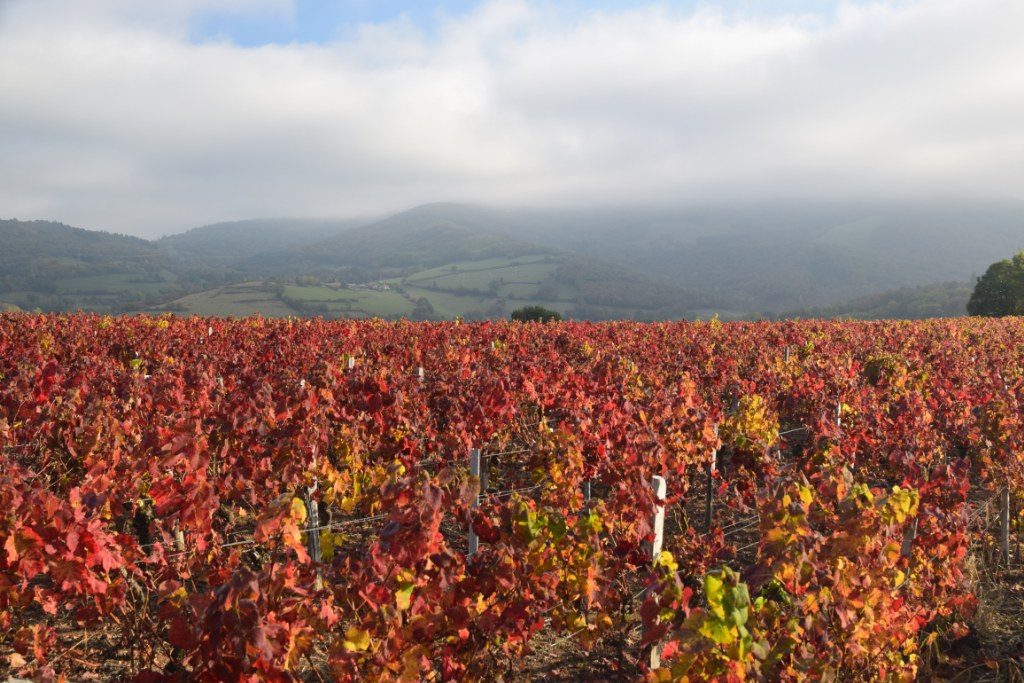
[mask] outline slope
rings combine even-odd
[[[260,219],[218,223],[195,228],[182,233],[165,236],[156,241],[157,245],[177,255],[223,265],[233,265],[247,258],[264,253],[273,253],[306,246],[330,238],[350,229],[371,222],[360,218],[327,220],[278,218],[280,219]]]

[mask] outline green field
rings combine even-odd
[[[208,316],[231,317],[242,317],[258,314],[270,317],[282,317],[293,316],[298,313],[282,301],[276,294],[261,283],[250,282],[232,285],[185,296],[159,308],[163,310]]]
[[[395,290],[379,291],[358,288],[354,289],[347,288],[338,290],[325,287],[314,287],[291,285],[286,285],[282,299],[299,301],[306,305],[322,307],[325,314],[340,315],[346,317],[398,317],[411,315],[415,303],[408,300]]]
[[[172,273],[165,271],[154,276],[135,273],[125,273],[63,278],[55,281],[57,292],[61,294],[73,293],[81,295],[86,294],[114,294],[126,292],[145,294],[159,294],[177,285],[177,277]]]
[[[242,316],[260,312],[273,316],[308,315],[355,318],[378,317],[391,319],[408,318],[453,319],[460,316],[474,318],[507,317],[514,309],[535,304],[565,314],[577,308],[580,294],[572,285],[557,282],[554,278],[560,262],[547,254],[462,261],[383,280],[379,283],[391,287],[386,290],[371,289],[372,284],[344,286],[340,289],[321,286],[251,282],[224,287],[183,297],[173,302],[168,310],[206,315]],[[643,317],[644,312],[632,309],[603,307],[604,314],[625,318]],[[421,305],[421,300],[428,302],[429,307]]]

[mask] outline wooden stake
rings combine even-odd
[[[314,497],[319,483],[314,482],[313,486],[307,487],[306,495],[307,521],[307,551],[314,563],[318,565],[322,562],[322,554],[320,541],[319,516],[318,503]],[[322,589],[322,573],[318,567],[315,586],[317,591]]]
[[[706,492],[705,515],[705,527],[707,531],[711,530],[713,518],[714,486],[714,475],[717,465],[717,450],[713,450],[711,455],[711,459],[706,468]]]
[[[901,556],[906,557],[910,557],[912,550],[912,546],[913,542],[916,538],[918,527],[919,518],[914,517],[911,524],[905,531],[901,549]]]
[[[1009,487],[1004,487],[1000,493],[1000,542],[1001,558],[1004,566],[1009,566],[1010,556],[1009,531],[1010,527],[1010,504]]]

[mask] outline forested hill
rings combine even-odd
[[[563,313],[589,318],[776,317],[783,314],[866,317],[913,317],[959,314],[965,287],[991,263],[1024,248],[1024,203],[1017,201],[948,201],[934,202],[771,202],[667,208],[619,208],[508,210],[456,204],[428,204],[385,217],[329,220],[273,219],[214,224],[151,241],[41,221],[0,221],[0,299],[27,309],[157,310],[164,305],[183,312],[372,315],[502,316],[520,304],[547,304]],[[284,291],[281,287],[310,285],[335,291]],[[365,291],[399,291],[405,294],[373,297]],[[256,286],[259,295],[243,292]]]

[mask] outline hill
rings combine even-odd
[[[539,303],[576,317],[654,319],[718,315],[724,318],[776,317],[781,314],[868,317],[960,315],[958,288],[936,283],[963,283],[1024,245],[1024,202],[950,202],[772,202],[663,208],[598,208],[574,210],[507,210],[452,204],[429,204],[377,220],[257,220],[209,225],[154,241],[79,229],[51,222],[1,221],[0,235],[6,250],[0,258],[0,298],[28,309],[129,311],[173,304],[183,310],[207,310],[211,296],[221,306],[236,299],[250,299],[227,308],[249,311],[264,293],[244,295],[237,287],[272,286],[273,312],[369,315],[498,316],[521,303]],[[289,286],[318,290],[279,290]]]
[[[222,281],[216,271],[175,258],[156,244],[136,237],[82,229],[47,221],[0,220],[0,243],[4,248],[0,257],[0,298],[25,309],[62,310],[79,309],[118,312],[130,310],[180,295],[189,289],[204,288]]]
[[[831,306],[790,311],[771,316],[777,318],[844,318],[868,320],[944,318],[966,316],[966,304],[974,287],[969,282],[953,282],[904,288],[858,298]]]
[[[593,319],[664,319],[694,316],[700,307],[709,305],[703,296],[654,284],[610,266],[579,257],[553,252],[515,256],[493,256],[483,259],[454,262],[423,270],[403,269],[402,274],[368,282],[340,282],[309,275],[249,282],[192,294],[156,308],[183,313],[242,316],[258,312],[270,315],[319,315],[329,317],[441,319],[460,317],[471,319],[506,317],[516,308],[537,304],[571,317]]]
[[[362,219],[323,220],[278,218],[238,221],[213,224],[192,229],[186,232],[162,237],[155,244],[176,255],[224,265],[234,265],[247,258],[264,253],[274,253],[306,246],[329,238],[370,221]]]
[[[304,271],[322,274],[334,273],[339,269],[357,269],[376,276],[391,275],[458,262],[497,257],[511,258],[529,255],[553,253],[554,249],[518,239],[497,229],[514,230],[514,225],[497,224],[489,211],[455,205],[431,205],[400,213],[372,223],[351,228],[333,236],[283,251],[267,251],[249,259],[241,266],[249,272],[287,273]]]
[[[422,206],[370,224],[354,227],[332,237],[292,249],[260,253],[235,264],[247,276],[287,280],[300,273],[324,282],[368,286],[351,288],[343,295],[337,291],[289,291],[281,294],[291,308],[301,313],[346,314],[387,317],[408,316],[433,317],[498,317],[521,305],[540,304],[577,317],[604,319],[617,317],[650,319],[687,317],[718,302],[714,297],[650,279],[598,259],[526,241],[504,233],[516,230],[515,223],[500,221],[487,209],[448,204]],[[192,310],[189,300],[174,303]],[[228,291],[217,295],[223,302]],[[421,311],[415,310],[422,298]]]
[[[892,290],[949,281],[969,281],[993,262],[1024,248],[1024,201],[955,201],[920,202],[772,202],[707,205],[678,208],[623,208],[553,211],[492,211],[492,223],[499,231],[512,229],[519,238],[584,254],[682,288],[711,292],[722,302],[751,314],[833,305],[854,298]]]

